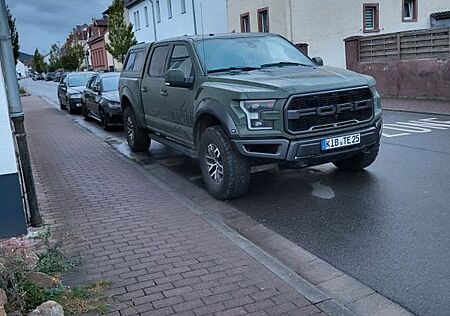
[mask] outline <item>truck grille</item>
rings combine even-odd
[[[349,90],[328,92],[311,95],[297,96],[292,98],[286,109],[287,128],[289,132],[295,133],[299,133],[311,131],[317,131],[358,124],[370,120],[373,115],[373,104],[372,95],[369,88],[360,88]]]

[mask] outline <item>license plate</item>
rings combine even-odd
[[[360,143],[360,133],[356,134],[332,138],[324,139],[321,140],[321,147],[322,151],[344,147],[355,145]]]

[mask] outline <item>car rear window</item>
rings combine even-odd
[[[144,53],[143,49],[138,51],[131,51],[127,59],[124,67],[124,71],[136,72],[140,72],[142,69],[144,62]]]

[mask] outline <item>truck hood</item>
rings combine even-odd
[[[287,67],[267,68],[267,69],[244,72],[214,74],[208,76],[213,86],[220,87],[222,84],[224,89],[228,87],[232,86],[234,90],[239,90],[247,95],[248,98],[255,97],[262,93],[273,93],[270,97],[281,98],[294,94],[333,90],[363,86],[371,86],[376,84],[372,77],[360,74],[350,71],[344,69],[328,67],[315,67],[291,66]]]

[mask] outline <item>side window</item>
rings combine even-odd
[[[95,79],[98,77],[94,76],[89,80],[89,81],[87,85],[88,89],[91,89],[91,91],[94,85]]]
[[[150,63],[148,72],[151,77],[163,77],[166,58],[168,53],[169,46],[159,46],[154,49],[151,56],[151,61]]]
[[[169,64],[169,69],[178,69],[182,71],[184,75],[184,78],[189,78],[193,77],[194,74],[192,60],[189,54],[189,52],[186,46],[184,45],[175,45],[173,49]]]
[[[124,71],[132,71],[134,67],[136,59],[136,54],[135,52],[131,52],[128,57],[124,68]]]
[[[142,50],[136,52],[136,56],[134,64],[133,71],[140,72],[144,65],[144,51]]]

